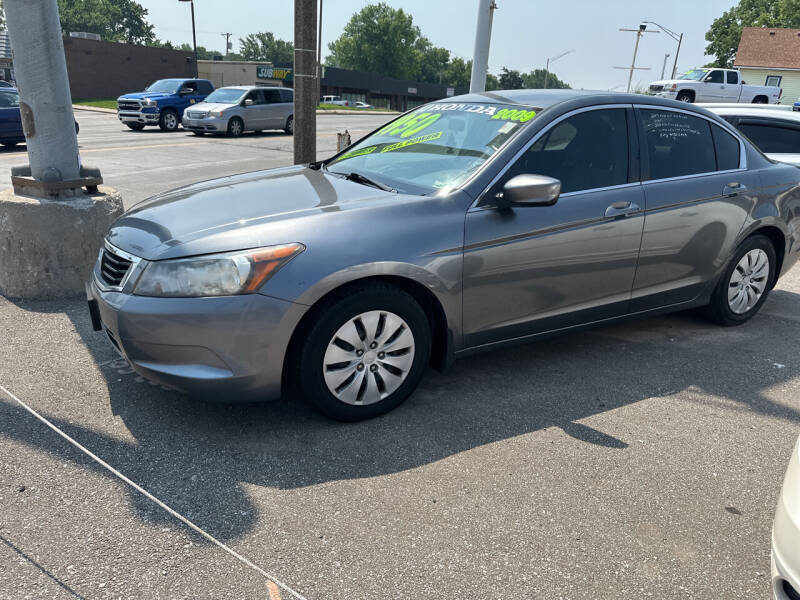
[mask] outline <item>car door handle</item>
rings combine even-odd
[[[622,217],[640,211],[640,206],[632,202],[620,201],[612,204],[605,210],[605,217]]]
[[[723,189],[722,196],[736,196],[742,192],[747,190],[746,186],[738,182],[729,182]]]

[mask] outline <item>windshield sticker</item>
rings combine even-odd
[[[504,120],[524,123],[530,120],[536,116],[536,111],[530,110],[501,109],[491,118],[493,119]]]
[[[443,115],[425,112],[421,113],[412,113],[399,118],[382,129],[378,131],[376,135],[398,136],[402,138],[407,138],[425,129],[437,121]]]
[[[456,111],[469,112],[490,115],[497,114],[498,108],[494,106],[479,105],[460,103],[443,103],[441,104],[433,104],[426,107],[426,110],[435,111]]]
[[[359,156],[366,155],[370,154],[375,151],[378,147],[376,144],[375,146],[371,146],[350,152],[338,158],[336,162]]]
[[[428,134],[393,144],[388,145],[381,149],[381,153],[390,152],[413,145],[433,141],[442,137],[443,133],[444,132],[440,131],[439,132]]]

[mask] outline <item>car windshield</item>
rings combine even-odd
[[[171,94],[177,93],[183,81],[172,80],[166,79],[168,80],[159,80],[150,85],[145,91],[148,92],[155,92]]]
[[[222,88],[216,90],[206,97],[205,102],[209,103],[232,104],[237,104],[245,93],[245,91],[241,89],[230,89]]]
[[[409,113],[383,127],[328,163],[328,171],[344,175],[356,173],[401,191],[413,193],[430,193],[440,189],[456,187],[463,182],[536,116],[541,109],[504,104],[432,103]]]
[[[4,91],[0,90],[0,108],[6,108],[19,107],[19,94],[14,91]]]
[[[708,73],[708,69],[693,69],[681,75],[678,79],[683,80],[693,80],[698,81],[704,77]]]

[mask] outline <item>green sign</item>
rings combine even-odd
[[[287,81],[291,81],[293,78],[293,70],[290,68],[278,68],[270,66],[257,66],[257,79],[273,79]]]

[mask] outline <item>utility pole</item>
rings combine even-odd
[[[189,2],[191,6],[192,29],[193,37],[194,59],[194,64],[195,78],[199,78],[198,56],[197,51],[196,30],[195,17],[194,4],[193,0],[178,0],[181,2]]]
[[[671,54],[667,53],[664,58],[664,62],[662,66],[661,79],[662,80],[664,80],[666,64],[668,59],[670,55]]]
[[[677,63],[678,57],[682,43],[683,33],[681,33],[678,40],[678,45],[675,57],[673,69],[672,74],[672,79],[675,79],[676,75],[677,67]]]
[[[488,61],[493,21],[493,13],[498,8],[495,0],[478,0],[479,5],[471,76],[470,89],[470,93],[479,93],[485,91],[486,81],[488,70]]]
[[[547,59],[546,64],[546,71],[544,85],[544,89],[547,89],[548,85],[549,69],[549,64],[573,52],[573,50],[569,50],[557,56]]]
[[[230,37],[232,36],[232,33],[221,33],[222,37],[225,37],[226,41],[225,50],[225,57],[227,57],[230,49],[231,49]]]
[[[627,92],[630,93],[634,70],[651,70],[648,68],[637,68],[635,65],[638,52],[639,43],[642,35],[645,33],[660,33],[657,31],[646,31],[647,25],[643,23],[639,25],[638,29],[633,29],[621,28],[620,31],[632,32],[636,32],[636,39],[632,62],[629,71],[629,78],[627,86]],[[625,69],[625,67],[614,67],[618,69]]]
[[[316,161],[316,112],[318,83],[317,79],[318,71],[316,63],[317,48],[317,0],[295,0],[294,90],[294,164],[308,163]]]
[[[317,84],[316,99],[318,100],[322,97],[321,91],[322,69],[321,57],[322,43],[323,8],[323,0],[319,0],[319,16],[317,34]]]

